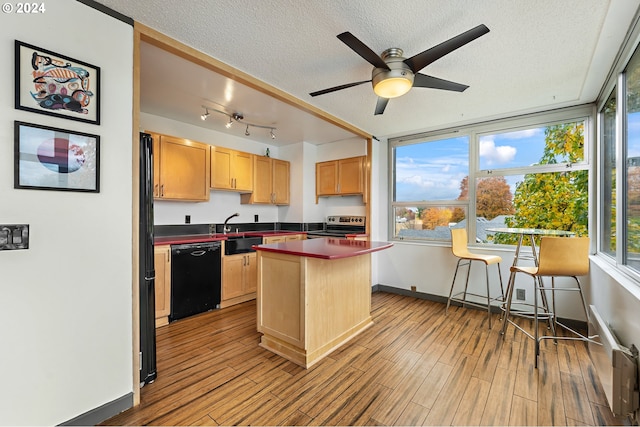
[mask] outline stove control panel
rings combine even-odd
[[[366,217],[362,216],[327,216],[327,225],[338,225],[359,226],[365,226],[365,221]]]

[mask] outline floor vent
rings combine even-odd
[[[638,378],[638,350],[633,344],[630,349],[622,346],[599,314],[594,306],[590,304],[589,336],[597,335],[596,339],[599,343],[588,343],[589,352],[608,401],[611,410],[617,416],[624,416],[629,415],[634,417],[639,405]]]

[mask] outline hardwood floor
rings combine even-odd
[[[627,421],[612,416],[583,342],[574,341],[543,341],[538,370],[534,368],[533,342],[511,325],[502,339],[498,314],[493,319],[493,329],[488,331],[486,311],[452,307],[445,317],[443,304],[377,291],[372,296],[373,326],[307,371],[257,346],[260,335],[256,331],[256,306],[254,301],[188,318],[157,329],[158,380],[141,390],[141,404],[106,421],[104,425],[622,425]]]

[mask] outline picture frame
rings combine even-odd
[[[87,192],[99,193],[100,189],[100,136],[19,121],[14,121],[14,189],[30,189]]]
[[[15,108],[32,112],[100,125],[100,68],[96,66],[57,53],[15,40]]]

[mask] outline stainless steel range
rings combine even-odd
[[[313,231],[307,231],[307,238],[322,238],[329,237],[345,239],[347,234],[364,234],[366,231],[366,217],[362,216],[328,216],[323,230]]]

